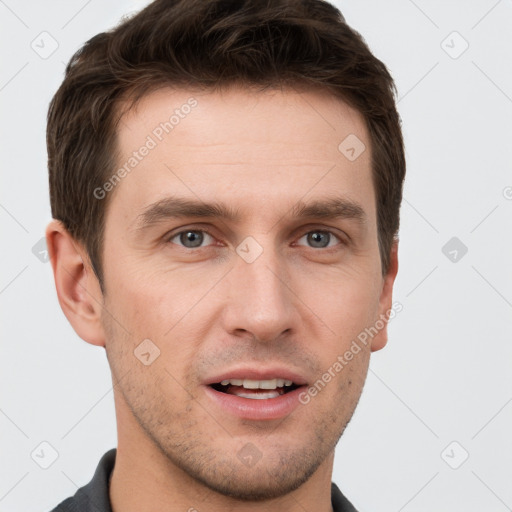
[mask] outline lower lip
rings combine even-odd
[[[209,386],[205,386],[206,394],[219,406],[225,411],[240,418],[254,420],[270,420],[279,419],[285,417],[291,413],[301,404],[299,400],[299,396],[306,386],[301,386],[294,390],[275,398],[265,399],[251,399],[238,396],[217,391]]]

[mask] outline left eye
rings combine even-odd
[[[311,244],[312,247],[317,248],[325,248],[336,244],[329,243],[334,240],[341,242],[341,241],[337,236],[332,233],[328,231],[319,231],[312,231],[307,233],[300,238],[299,241],[306,238],[307,243]]]

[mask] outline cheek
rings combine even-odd
[[[379,300],[378,279],[370,272],[343,272],[338,270],[315,274],[311,274],[309,279],[302,281],[300,296],[318,317],[328,327],[335,333],[337,339],[341,339],[346,342],[348,338],[355,336],[372,322],[378,310]]]
[[[122,269],[118,267],[109,274],[109,280],[107,284],[107,293],[113,316],[121,322],[134,337],[152,337],[161,338],[169,331],[184,308],[183,294],[179,293],[180,283],[169,279],[155,279],[151,269],[129,268]]]
[[[122,367],[120,372],[133,368],[137,374],[141,371],[145,373],[139,377],[154,380],[158,376],[172,381],[172,376],[181,381],[188,374],[188,370],[197,352],[197,346],[201,340],[201,323],[197,317],[199,300],[208,290],[208,283],[200,280],[189,282],[183,276],[183,272],[171,272],[157,275],[149,269],[145,272],[140,268],[136,271],[122,273],[127,278],[122,278],[119,269],[109,275],[106,309],[111,313],[110,324],[115,324],[110,336],[111,353]],[[137,352],[143,354],[149,352],[155,359],[151,366],[145,367],[136,357]],[[204,308],[204,299],[201,303]]]

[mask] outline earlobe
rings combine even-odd
[[[90,344],[101,346],[105,346],[104,334],[101,320],[102,304],[103,298],[97,278],[90,265],[86,252],[81,245],[73,238],[60,221],[54,220],[47,226],[46,233],[47,245],[54,275],[55,284],[59,302],[66,317],[78,335]]]
[[[373,352],[384,348],[388,340],[387,332],[388,322],[393,305],[392,302],[392,296],[393,288],[398,269],[398,239],[395,239],[391,247],[389,268],[387,274],[384,276],[382,289],[379,304],[378,316],[376,320],[376,327],[383,327],[378,329],[378,333],[373,337],[371,344],[371,351]]]

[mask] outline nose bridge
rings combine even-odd
[[[231,284],[234,288],[230,294],[231,300],[226,306],[228,310],[226,315],[229,330],[242,330],[251,332],[257,339],[268,340],[274,339],[287,330],[293,328],[294,314],[293,295],[287,285],[287,271],[284,260],[268,239],[265,243],[260,243],[249,237],[237,247],[235,263],[231,277]]]

